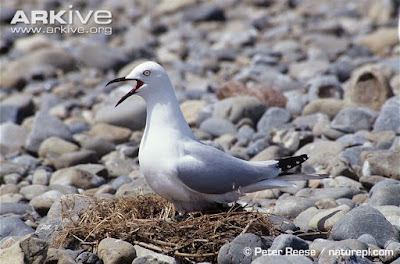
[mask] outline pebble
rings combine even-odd
[[[386,177],[395,179],[400,180],[400,152],[396,151],[379,150],[375,151],[367,151],[362,153],[361,160],[363,165],[362,172],[363,170],[363,175],[367,176],[374,175],[381,175]]]
[[[285,109],[276,107],[271,107],[264,113],[260,119],[257,124],[257,129],[258,131],[262,131],[267,134],[271,133],[273,128],[278,128],[284,124],[290,121],[291,117],[290,113]]]
[[[72,135],[67,126],[59,119],[48,114],[44,112],[40,111],[35,116],[32,126],[31,132],[30,132],[26,141],[25,146],[28,151],[38,152],[41,143],[46,139],[52,136],[55,136],[68,141],[72,141]]]
[[[252,249],[258,247],[262,249],[266,249],[267,245],[266,241],[260,237],[255,235],[251,233],[246,233],[238,236],[231,242],[222,246],[218,253],[218,263],[250,263],[257,258],[254,251],[250,252],[252,254],[244,255],[243,253],[244,247],[248,247]]]
[[[335,208],[328,209],[320,211],[311,218],[308,225],[312,230],[316,230],[324,232],[332,229],[333,225],[343,217],[351,208],[346,205],[342,205]]]
[[[330,98],[341,99],[343,96],[343,91],[338,80],[336,76],[330,75],[322,75],[324,76],[319,76],[312,80],[310,83],[308,90],[308,99],[310,102],[319,99],[326,98]]]
[[[347,133],[353,133],[359,130],[370,130],[375,119],[377,115],[377,113],[366,108],[343,108],[334,118],[331,123],[331,128]]]
[[[277,200],[276,204],[273,211],[274,214],[281,215],[291,218],[295,218],[297,216],[303,211],[310,207],[314,206],[315,202],[311,199],[303,197],[298,197],[290,196],[285,199],[281,199]]]
[[[31,185],[25,186],[20,189],[20,193],[29,201],[33,199],[33,198],[42,194],[49,190],[49,187],[42,185],[33,184]]]
[[[135,251],[136,249],[136,254],[137,256],[132,263],[132,264],[151,263],[176,264],[180,262],[179,261],[172,257],[162,254],[153,251],[142,247],[138,245],[134,245]]]
[[[104,180],[100,177],[82,169],[78,169],[73,167],[63,168],[65,169],[58,170],[52,174],[50,181],[50,185],[58,184],[61,185],[69,185],[73,186],[77,188],[86,189],[100,186]]]
[[[92,127],[90,131],[87,132],[88,135],[94,137],[99,137],[116,144],[122,143],[128,141],[131,135],[131,130],[126,128],[108,124],[104,123],[98,123]]]
[[[358,250],[368,250],[367,244],[361,242],[355,239],[348,239],[336,242],[335,242],[326,246],[324,250],[320,253],[319,258],[319,262],[324,263],[328,263],[340,261],[345,261],[347,262],[354,261],[354,263],[363,263],[368,264],[373,262],[367,258],[363,258],[355,253],[357,249]],[[329,254],[329,250],[355,250],[351,251],[351,256],[345,256]]]
[[[30,203],[35,209],[38,213],[42,215],[46,215],[48,211],[54,202],[59,200],[63,195],[61,192],[54,190],[50,190],[48,191],[43,193],[31,199]]]
[[[229,121],[225,119],[215,117],[211,117],[202,122],[199,129],[212,135],[213,136],[221,136],[225,134],[236,134],[237,130],[235,126]]]
[[[74,144],[62,139],[58,137],[50,137],[46,139],[45,139],[40,145],[38,153],[40,157],[44,158],[48,155],[52,156],[57,155],[55,156],[60,155],[78,150],[80,148],[78,146]]]
[[[199,115],[201,111],[205,105],[204,101],[200,100],[187,100],[180,105],[182,112],[186,121],[190,126],[194,126],[197,122]]]
[[[306,250],[310,249],[308,243],[304,240],[296,236],[289,234],[281,234],[275,238],[270,248],[272,250],[282,250],[284,253],[288,247],[293,249],[296,250]]]
[[[9,153],[10,153],[21,150],[27,137],[28,133],[24,128],[16,124],[9,122],[5,122],[7,123],[2,123],[0,126],[0,139],[2,150],[2,152]]]
[[[313,114],[320,113],[326,114],[330,119],[333,119],[340,111],[344,106],[344,101],[339,99],[329,98],[321,98],[323,99],[318,99],[311,101],[306,105],[305,106],[301,113],[304,117],[305,116]]]
[[[6,217],[0,218],[0,240],[7,237],[12,236],[21,237],[34,232],[34,230],[19,218],[12,216],[8,216],[10,217]]]
[[[342,217],[339,221],[335,223],[332,229],[331,234],[332,239],[336,240],[355,239],[364,234],[368,234],[372,235],[375,239],[378,246],[382,248],[389,241],[398,241],[398,235],[390,222],[376,209],[372,207],[368,206],[360,206],[353,209]]]
[[[99,258],[103,260],[104,264],[118,264],[131,263],[135,259],[136,255],[136,251],[133,245],[127,242],[120,240],[112,238],[105,238],[99,242],[98,251]]]
[[[391,98],[384,103],[380,112],[375,122],[373,127],[373,131],[382,131],[391,130],[395,132],[396,134],[400,134],[400,114],[398,110],[399,108],[400,110],[400,97],[398,96],[396,97]]]
[[[99,158],[115,150],[115,144],[103,138],[99,137],[85,137],[81,142],[80,140],[80,145],[85,149],[95,151]]]
[[[369,193],[370,197],[369,205],[373,206],[378,206],[389,205],[400,206],[400,182],[398,181],[391,180],[387,179],[388,180],[383,180],[375,184],[371,189]]]
[[[266,106],[260,102],[257,98],[250,96],[239,96],[235,97],[227,98],[217,102],[214,106],[213,116],[219,118],[226,119],[234,123],[238,123],[241,119],[246,118],[250,118],[255,124],[259,120],[264,113],[266,108]]]
[[[94,119],[96,123],[105,123],[116,126],[128,128],[132,130],[138,130],[144,128],[146,116],[146,111],[145,102],[139,98],[134,97],[130,98],[123,103],[125,104],[121,104],[117,107],[114,106],[118,101],[127,91],[123,91],[115,94],[116,95],[110,94],[110,104],[107,104],[96,107],[94,113]],[[132,88],[126,87],[130,89]]]
[[[7,263],[44,263],[47,253],[49,246],[47,242],[34,236],[34,235],[29,234],[19,239],[13,243],[9,243],[6,247],[2,249],[2,255],[1,253],[2,262]]]

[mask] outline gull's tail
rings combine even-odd
[[[289,170],[303,163],[308,159],[308,155],[305,154],[297,156],[263,162],[262,161],[252,162],[252,164],[258,168],[266,173],[272,173],[273,176],[250,185],[246,186],[241,189],[244,193],[249,192],[253,192],[262,190],[267,189],[275,188],[296,187],[296,185],[287,181],[296,181],[316,179],[322,179],[330,176],[327,174],[314,174],[294,173],[286,172]]]
[[[291,157],[280,159],[279,158],[277,166],[283,171],[281,172],[283,172],[288,170],[299,165],[304,162],[309,158],[307,154],[303,154],[303,155]]]

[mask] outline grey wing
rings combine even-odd
[[[229,192],[248,185],[253,184],[268,177],[263,174],[265,172],[250,163],[231,156],[215,148],[199,142],[183,143],[183,150],[185,154],[182,158],[180,158],[177,165],[178,177],[183,183],[192,189],[199,192],[209,194],[220,194]]]

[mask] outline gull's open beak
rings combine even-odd
[[[135,93],[144,83],[144,82],[138,79],[134,79],[124,77],[118,78],[112,80],[105,85],[107,86],[113,83],[125,81],[132,81],[130,80],[136,81],[136,86],[119,100],[119,102],[114,106],[116,107],[126,99]]]

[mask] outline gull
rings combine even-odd
[[[169,76],[162,66],[155,62],[149,61],[136,66],[126,77],[114,79],[107,84],[130,81],[135,83],[132,89],[120,99],[116,106],[120,104],[130,96],[137,95],[145,99],[147,112],[146,123],[139,150],[139,159],[140,169],[148,184],[155,193],[174,204],[176,210],[181,213],[206,210],[214,207],[219,204],[225,205],[236,201],[244,194],[272,188],[295,187],[287,180],[297,180],[320,179],[320,175],[294,174],[284,173],[307,160],[308,156],[304,155],[275,160],[251,162],[236,158],[218,149],[201,142],[194,136],[182,113]]]

